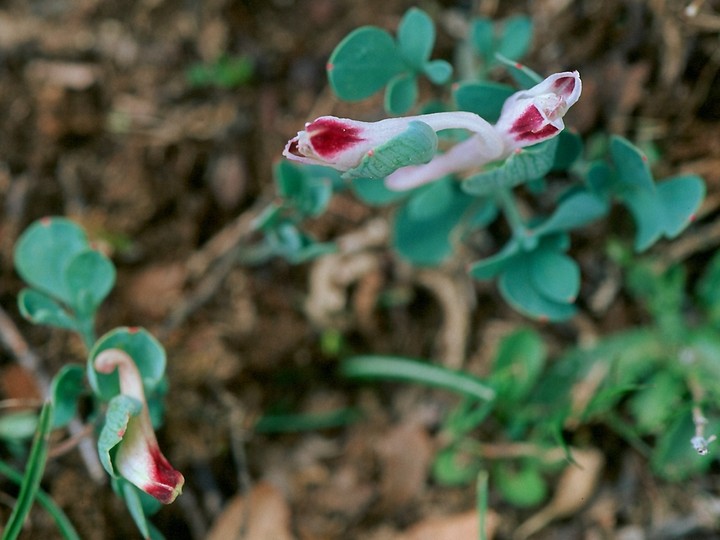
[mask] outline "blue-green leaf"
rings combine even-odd
[[[398,48],[404,60],[411,66],[417,70],[421,70],[425,62],[429,59],[435,40],[435,27],[433,21],[423,10],[416,8],[411,8],[404,15],[399,25],[397,35]]]
[[[568,170],[572,164],[579,158],[583,150],[583,144],[582,137],[576,133],[565,129],[558,136],[558,144],[553,165],[551,170],[558,171]]]
[[[73,316],[61,305],[51,297],[44,293],[34,289],[23,289],[18,296],[18,307],[21,314],[26,319],[36,324],[42,324],[67,329],[75,330],[78,326],[77,322]]]
[[[64,218],[53,217],[42,219],[33,223],[20,237],[16,246],[14,260],[17,271],[24,280],[35,288],[68,304],[72,303],[73,296],[68,287],[65,271],[75,256],[88,249],[89,245],[84,231],[77,225],[71,221]]]
[[[416,76],[411,73],[401,73],[392,78],[388,84],[386,89],[384,106],[386,111],[395,115],[401,115],[406,113],[412,108],[416,101],[418,96],[418,86]]]
[[[65,271],[67,289],[71,296],[71,305],[78,316],[91,316],[114,287],[116,273],[113,263],[103,254],[94,250],[86,250],[74,256]]]
[[[497,52],[507,58],[516,61],[522,57],[528,52],[532,38],[533,25],[532,21],[529,17],[522,15],[508,17],[502,23],[502,29],[497,47]]]
[[[111,450],[122,441],[131,417],[138,415],[142,409],[142,405],[140,401],[124,394],[119,394],[109,400],[104,423],[99,436],[97,445],[100,461],[107,473],[113,477],[117,477],[112,461]]]
[[[355,195],[363,202],[372,206],[384,206],[403,199],[408,196],[408,191],[399,191],[389,190],[381,179],[367,178],[352,178],[350,185]]]
[[[430,215],[421,215],[423,210],[412,212],[412,200],[399,210],[395,218],[393,230],[393,245],[399,255],[418,265],[435,265],[440,263],[452,252],[453,242],[451,235],[456,227],[462,220],[473,201],[472,197],[467,196],[456,188],[452,180],[447,179],[436,182],[432,187],[433,191],[440,192],[443,188],[443,182],[451,186],[449,190],[443,194],[445,201],[439,201],[435,211]],[[421,206],[427,208],[427,203],[433,203],[424,197],[424,201]]]
[[[580,271],[578,265],[573,259],[562,253],[556,251],[544,249],[538,249],[532,253],[529,259],[531,277],[533,286],[538,293],[547,299],[559,303],[571,303],[575,301],[580,289]]]
[[[86,388],[84,382],[85,370],[82,365],[74,364],[68,364],[63,367],[52,380],[50,392],[54,406],[53,424],[53,428],[58,428],[67,425],[76,414],[78,398],[85,392]]]
[[[325,167],[316,170],[310,166],[300,166],[284,160],[279,162],[274,169],[274,177],[280,194],[288,204],[304,216],[316,216],[322,214],[326,209],[332,195],[333,187],[333,175],[338,174]],[[266,228],[271,224],[279,221],[275,215],[269,213],[264,215],[261,224]]]
[[[603,216],[608,212],[609,208],[607,203],[589,192],[579,191],[565,198],[558,206],[555,211],[548,219],[532,230],[537,234],[546,234],[571,230],[585,225]]]
[[[488,65],[493,61],[493,57],[495,50],[495,30],[493,22],[487,18],[477,18],[471,21],[469,36],[470,42],[474,48],[481,56]]]
[[[146,393],[150,392],[161,383],[165,373],[166,357],[163,347],[149,332],[142,328],[119,327],[99,338],[90,352],[87,366],[89,382],[97,395],[106,401],[120,393],[119,381],[117,371],[110,374],[104,374],[97,372],[94,368],[93,362],[99,353],[108,349],[120,349],[130,356],[140,371]]]
[[[664,234],[667,238],[673,238],[679,235],[686,226],[692,221],[702,202],[705,194],[705,185],[702,179],[695,175],[686,175],[665,180],[657,184],[657,192],[663,207],[662,218]]]
[[[623,201],[630,211],[633,216],[637,228],[634,246],[637,252],[641,252],[653,245],[663,234],[662,207],[656,191],[647,189],[637,189],[622,196]]]
[[[505,269],[499,280],[499,289],[502,295],[509,304],[522,313],[534,318],[542,320],[559,321],[565,320],[573,316],[576,310],[572,304],[555,302],[539,293],[535,286],[527,264],[518,263],[511,265]]]
[[[558,141],[557,137],[523,149],[510,155],[499,167],[473,176],[463,181],[462,186],[463,190],[474,195],[487,195],[500,188],[504,189],[511,188],[529,181],[542,177],[550,171],[553,163]]]
[[[396,170],[404,166],[428,163],[435,155],[438,143],[437,135],[429,125],[419,121],[411,121],[407,130],[374,150],[371,155],[366,155],[357,167],[347,171],[342,176],[346,178],[384,178]]]
[[[271,254],[281,257],[293,264],[298,264],[329,253],[335,252],[337,248],[333,243],[316,242],[310,235],[303,232],[292,222],[286,221],[278,224],[272,229],[266,232],[266,236],[267,246]]]
[[[477,114],[489,122],[495,122],[499,119],[503,104],[514,93],[514,89],[507,85],[485,80],[484,82],[471,82],[461,83],[454,91],[454,98],[457,105],[458,109],[471,112]]]
[[[480,280],[488,280],[493,278],[511,264],[519,253],[521,248],[520,244],[516,239],[512,239],[504,246],[502,250],[494,255],[472,263],[469,269],[469,274],[474,278]]]
[[[343,39],[333,52],[328,63],[328,75],[331,86],[337,95],[342,99],[350,101],[356,101],[369,97],[388,83],[393,77],[407,69],[405,64],[392,36],[385,31],[371,26],[365,26],[355,30]]]
[[[408,199],[406,206],[408,215],[411,219],[418,220],[425,220],[437,217],[445,213],[447,208],[452,205],[457,197],[464,198],[457,190],[453,181],[444,180],[434,182],[420,189]]]
[[[618,136],[612,136],[610,143],[610,152],[612,160],[617,170],[618,175],[618,179],[624,189],[643,190],[654,191],[655,187],[653,181],[652,175],[648,166],[647,159],[642,152],[625,138]]]
[[[588,186],[593,193],[604,200],[609,200],[612,194],[613,184],[613,172],[609,165],[603,161],[594,161],[589,166],[585,175],[586,181]]]
[[[446,83],[451,77],[453,70],[452,65],[445,60],[437,59],[425,63],[422,69],[423,72],[430,81],[437,85]]]

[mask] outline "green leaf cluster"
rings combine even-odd
[[[247,56],[231,56],[224,53],[212,62],[208,63],[196,63],[189,67],[185,72],[185,76],[190,86],[202,88],[207,87],[217,87],[225,89],[230,89],[240,87],[248,84],[253,76],[254,68],[252,60]]]
[[[715,460],[696,451],[690,441],[697,436],[698,425],[692,421],[698,410],[709,419],[702,434],[709,442],[720,430],[720,338],[718,332],[716,285],[720,279],[718,253],[699,280],[691,297],[686,292],[686,277],[680,266],[661,270],[656,262],[624,258],[630,291],[647,308],[652,320],[645,326],[602,337],[593,344],[570,349],[550,363],[542,340],[535,330],[518,329],[506,335],[498,345],[487,375],[483,378],[419,361],[385,356],[365,356],[346,359],[341,366],[344,376],[358,380],[394,380],[437,387],[456,393],[463,400],[444,420],[441,428],[443,445],[432,466],[436,481],[448,485],[464,485],[473,481],[481,470],[489,470],[495,485],[506,500],[519,507],[540,504],[549,492],[546,480],[572,453],[568,445],[577,442],[590,426],[601,426],[617,434],[647,458],[657,475],[676,482],[707,471]],[[494,430],[495,438],[528,450],[517,455],[486,457],[483,443],[476,440],[486,422]]]
[[[615,198],[628,208],[636,223],[635,249],[639,252],[647,249],[662,237],[672,239],[679,235],[694,217],[705,195],[705,186],[703,180],[695,175],[683,175],[666,179],[661,182],[655,183],[649,168],[647,157],[635,146],[627,140],[617,135],[610,138],[610,163],[593,161],[587,173],[587,181],[593,191],[606,199]]]
[[[582,281],[578,265],[572,257],[569,233],[608,215],[614,201],[628,208],[637,225],[635,247],[642,252],[661,238],[674,238],[690,223],[704,197],[705,187],[701,177],[686,175],[655,182],[642,152],[625,138],[611,137],[602,156],[591,146],[586,153],[582,137],[566,129],[550,140],[522,149],[466,177],[450,176],[404,192],[391,191],[382,180],[402,165],[427,163],[447,144],[461,143],[467,134],[448,129],[438,135],[420,121],[409,129],[362,159],[358,167],[342,175],[357,198],[371,206],[396,206],[392,219],[392,247],[398,256],[417,266],[435,266],[445,263],[463,242],[477,238],[477,231],[487,228],[502,214],[511,230],[511,236],[492,256],[472,262],[469,273],[478,280],[496,279],[500,294],[511,306],[527,316],[542,320],[561,321],[573,316]],[[366,98],[386,86],[386,109],[397,114],[407,110],[416,102],[416,74],[423,72],[433,79],[430,58],[436,31],[427,13],[413,7],[401,19],[396,38],[376,27],[361,27],[346,37],[334,51],[327,68],[330,84],[341,99],[352,101]],[[458,52],[471,51],[480,61],[482,69],[462,69],[473,76],[452,88],[454,107],[496,123],[506,100],[516,91],[514,87],[486,79],[496,66],[504,68],[519,87],[528,88],[538,83],[542,77],[517,61],[530,50],[533,28],[530,18],[519,15],[497,22],[482,18],[472,19],[468,38]],[[297,263],[331,250],[327,244],[317,244],[298,228],[302,219],[322,214],[333,191],[344,188],[335,181],[332,189],[318,187],[313,168],[302,169],[286,164],[276,169],[276,182],[285,202],[271,206],[258,222],[272,248],[268,251]],[[548,201],[548,184],[556,179],[572,182],[554,201]],[[553,211],[535,212],[534,207],[548,207],[548,202],[556,204]],[[447,110],[441,104],[432,110]]]
[[[532,40],[533,28],[532,20],[528,17],[523,15],[516,15],[497,22],[487,18],[476,18],[471,23],[468,41],[482,62],[482,72],[485,74],[499,63],[499,58],[504,58],[512,62],[516,62],[528,53]]]
[[[503,338],[493,359],[490,374],[482,379],[467,373],[450,369],[423,361],[387,356],[357,356],[345,359],[341,365],[341,373],[349,379],[360,381],[385,380],[419,384],[449,391],[463,399],[443,422],[441,427],[444,446],[436,455],[433,465],[433,474],[436,480],[445,485],[464,485],[474,481],[481,469],[490,467],[500,491],[506,500],[516,505],[527,506],[539,503],[544,499],[548,490],[544,477],[545,473],[553,470],[552,465],[542,460],[530,457],[489,463],[479,456],[472,433],[491,417],[503,423],[506,436],[513,441],[520,441],[532,426],[533,415],[518,406],[528,401],[537,387],[545,369],[547,354],[546,348],[537,333],[528,329],[517,329]]]
[[[35,432],[36,439],[28,461],[22,486],[30,486],[24,500],[16,506],[15,513],[24,515],[35,497],[52,512],[64,536],[72,539],[76,534],[64,515],[38,491],[38,482],[45,462],[46,450],[36,452],[38,436],[46,439],[52,429],[65,426],[78,414],[78,399],[92,392],[96,409],[90,412],[90,418],[97,418],[101,425],[98,447],[100,461],[111,476],[117,493],[126,503],[133,518],[145,538],[159,538],[163,536],[147,521],[147,516],[159,508],[157,501],[151,503],[150,498],[115,473],[112,460],[130,418],[139,412],[141,403],[120,393],[118,373],[104,374],[96,372],[93,363],[99,352],[113,348],[122,350],[132,358],[140,372],[151,415],[156,421],[162,417],[162,396],[166,388],[165,370],[166,360],[164,349],[152,335],[140,328],[116,328],[95,340],[95,317],[100,306],[115,284],[115,267],[107,257],[93,248],[82,228],[66,218],[50,217],[35,222],[21,235],[15,248],[14,261],[17,271],[29,287],[19,292],[18,303],[21,314],[31,322],[75,331],[81,336],[89,351],[86,367],[76,364],[67,364],[51,379],[50,400],[38,419],[32,414],[0,418],[0,439],[4,423],[12,427],[18,436],[18,427],[24,426]],[[3,438],[11,445],[11,438]]]
[[[342,187],[342,181],[338,172],[330,168],[316,165],[297,165],[284,160],[275,165],[274,176],[276,187],[281,199],[268,205],[254,222],[253,228],[263,234],[263,242],[255,248],[247,248],[240,258],[248,264],[263,262],[272,257],[281,257],[295,264],[307,261],[319,256],[335,251],[335,244],[318,242],[301,230],[300,225],[303,221],[323,214],[326,210],[334,191]]]
[[[23,316],[32,322],[78,331],[87,345],[94,341],[94,320],[95,312],[111,290],[115,282],[115,268],[111,261],[102,253],[92,248],[83,230],[65,218],[52,217],[40,220],[31,225],[21,236],[15,249],[14,260],[16,270],[30,287],[22,290],[18,300],[19,308]]]
[[[452,66],[447,61],[430,59],[435,40],[435,26],[428,14],[417,8],[411,8],[404,16],[399,25],[396,39],[380,28],[372,26],[361,27],[350,33],[334,50],[329,60],[327,70],[330,83],[337,96],[344,100],[353,101],[365,99],[385,87],[385,109],[391,114],[404,114],[415,105],[418,95],[418,76],[422,74],[435,84],[445,84],[452,74]]]

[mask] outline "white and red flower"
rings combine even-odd
[[[375,149],[406,131],[412,121],[420,121],[431,127],[435,132],[448,129],[463,129],[473,132],[485,140],[485,146],[498,153],[502,150],[502,141],[489,123],[476,114],[465,112],[446,112],[398,118],[392,118],[374,122],[365,122],[329,116],[321,117],[306,125],[305,129],[287,143],[283,155],[292,160],[304,163],[323,165],[342,171],[347,171],[358,166],[365,156],[372,153]]]
[[[558,73],[550,76],[530,89],[514,93],[504,103],[500,118],[494,127],[502,134],[508,150],[520,148],[552,138],[564,129],[563,117],[571,106],[576,103],[580,96],[582,88],[579,72],[575,71]]]
[[[117,349],[106,349],[97,355],[94,361],[94,367],[99,373],[109,374],[118,369],[121,394],[128,396],[140,402],[142,407],[138,415],[130,417],[114,458],[114,464],[119,475],[164,504],[170,504],[181,493],[184,482],[184,476],[172,467],[160,450],[151,422],[140,373],[133,359],[124,351]]]
[[[341,171],[348,171],[358,166],[363,158],[377,148],[405,131],[413,120],[428,124],[435,132],[447,129],[464,129],[473,133],[470,137],[424,164],[401,167],[384,179],[388,188],[398,190],[410,189],[450,174],[475,169],[489,162],[505,158],[517,149],[550,139],[564,129],[563,115],[580,97],[582,86],[579,74],[575,71],[554,74],[530,89],[517,92],[508,98],[504,104],[498,121],[494,126],[472,112],[448,112],[389,119],[371,123],[327,116],[321,117],[306,125],[304,130],[288,142],[283,153],[287,158],[304,163],[326,165]]]

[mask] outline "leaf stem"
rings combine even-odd
[[[16,503],[2,533],[2,540],[14,540],[19,536],[26,518],[30,511],[34,500],[38,492],[41,479],[45,468],[49,443],[49,436],[52,426],[53,404],[47,400],[41,411],[33,442],[23,475],[20,489]]]
[[[487,540],[487,523],[488,499],[488,494],[489,488],[488,484],[489,476],[487,470],[482,470],[477,474],[476,485],[476,508],[478,513],[479,525],[479,531],[478,540]]]
[[[502,209],[506,219],[511,228],[513,235],[517,238],[523,238],[526,236],[527,230],[514,198],[512,191],[512,189],[499,187],[495,191],[495,197]]]

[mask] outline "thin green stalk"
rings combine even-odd
[[[81,540],[79,535],[66,515],[47,493],[39,488],[35,496],[37,501],[50,515],[54,520],[63,538],[67,540]],[[22,484],[23,476],[8,464],[0,460],[0,475],[7,477],[12,482],[19,485]]]
[[[497,188],[495,192],[496,197],[511,228],[514,236],[517,238],[523,238],[526,234],[527,230],[516,204],[513,194],[512,189],[506,188]]]
[[[429,363],[398,357],[377,355],[379,356],[358,356],[347,359],[341,363],[341,372],[345,377],[353,379],[377,379],[407,381],[445,389],[468,397],[488,401],[495,400],[495,390],[484,383],[481,379],[460,371],[456,371]]]
[[[487,470],[482,470],[477,474],[476,491],[477,495],[476,504],[479,522],[479,540],[487,540],[486,520],[488,505],[488,490],[489,476]]]
[[[91,350],[96,340],[96,337],[94,327],[95,320],[94,316],[86,317],[77,316],[77,330],[80,335],[87,350]]]
[[[258,433],[287,433],[305,431],[312,431],[339,427],[347,425],[355,421],[359,418],[359,414],[356,409],[348,408],[344,408],[322,413],[308,413],[268,415],[262,416],[254,426],[254,431]]]
[[[40,413],[37,430],[35,434],[23,477],[17,501],[3,532],[2,540],[15,540],[21,532],[23,525],[38,491],[40,482],[45,468],[49,444],[49,436],[52,424],[53,406],[51,401],[46,401]]]

